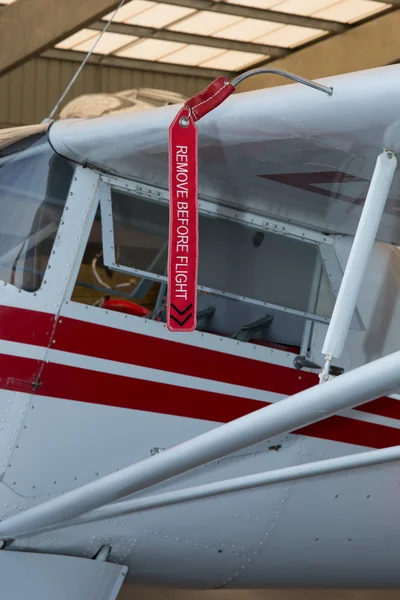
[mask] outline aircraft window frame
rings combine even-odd
[[[169,277],[147,271],[118,264],[115,257],[114,236],[114,224],[112,210],[111,194],[112,190],[141,198],[159,204],[168,205],[168,192],[145,184],[139,184],[118,178],[102,177],[103,182],[109,184],[103,188],[100,200],[102,238],[104,265],[110,269],[124,274],[136,276],[156,282],[167,284]],[[319,248],[321,244],[330,245],[329,237],[317,232],[305,230],[297,226],[245,212],[218,205],[208,200],[201,199],[198,204],[199,208],[199,214],[212,216],[219,219],[233,221],[259,231],[261,227],[265,231],[293,238],[303,242],[312,244]],[[328,324],[331,319],[311,312],[302,311],[241,295],[234,294],[214,288],[198,285],[198,291],[258,306],[301,317],[305,320],[305,324],[316,322]],[[321,255],[319,262],[323,265],[323,259]]]
[[[335,301],[343,274],[334,245],[334,236],[254,213],[246,212],[241,208],[229,207],[204,198],[199,198],[198,206],[200,215],[233,222],[254,230],[275,234],[313,245],[317,248],[314,276],[310,286],[307,311],[299,310],[253,298],[234,294],[218,289],[198,285],[198,290],[210,295],[233,300],[295,316],[303,320],[302,334],[297,345],[301,354],[306,355],[310,344],[314,323],[328,325],[331,317],[326,314],[325,297],[326,291]],[[165,309],[165,296],[168,279],[164,270],[164,275],[119,264],[116,260],[114,246],[114,229],[112,191],[155,204],[168,206],[169,202],[168,190],[113,175],[98,172],[99,182],[93,208],[92,217],[87,225],[87,242],[96,218],[100,226],[101,264],[108,269],[115,272],[141,279],[134,292],[144,283],[161,283],[154,303],[146,319],[157,322]],[[71,291],[71,297],[75,287],[85,287],[101,293],[106,293],[112,289],[112,296],[120,297],[126,300],[134,300],[135,293],[120,292],[117,288],[102,287],[95,283],[86,283],[77,279]],[[365,330],[357,310],[349,327],[353,330]],[[198,331],[205,335],[214,337],[215,332],[206,330],[200,327]],[[134,312],[127,316],[142,318],[144,316]],[[326,278],[323,287],[324,291],[321,297],[321,286],[322,278]],[[317,306],[322,297],[322,312]],[[72,300],[86,304],[85,300]],[[103,306],[95,301],[94,306]]]
[[[18,200],[37,201],[36,211],[32,219],[29,234],[22,229],[17,232],[25,234],[25,239],[9,249],[3,257],[12,254],[19,247],[11,272],[14,276],[6,277],[2,276],[1,282],[18,291],[33,297],[44,288],[46,273],[50,267],[53,251],[68,200],[68,196],[74,177],[76,165],[56,153],[49,143],[47,134],[44,129],[40,134],[29,135],[10,144],[4,144],[0,149],[0,167],[7,169],[9,166],[17,168],[22,161],[48,158],[43,165],[37,165],[33,162],[30,166],[37,167],[35,174],[42,168],[46,176],[46,189],[39,191],[31,181],[29,188],[18,180],[3,183],[8,174],[2,174],[2,183],[0,187],[0,196],[5,195],[10,192],[18,196]],[[60,190],[60,170],[56,179],[54,171],[57,167],[54,161],[67,166],[70,170],[66,177],[64,193],[59,197],[50,193],[49,186],[56,184]],[[55,207],[60,209],[54,221],[34,230],[34,224],[50,214],[50,210],[55,211]],[[43,242],[48,244],[47,250],[41,255],[44,259],[42,266],[37,264],[40,260],[38,250]],[[31,282],[27,283],[27,274],[31,275]],[[34,265],[29,267],[29,260],[33,261]],[[3,268],[7,269],[8,265],[4,263]],[[14,204],[18,208],[18,201]]]

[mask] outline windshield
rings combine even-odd
[[[0,149],[0,279],[28,292],[34,292],[41,286],[44,274],[55,239],[68,193],[74,168],[70,163],[55,153],[48,142],[46,133],[41,133],[12,143]]]

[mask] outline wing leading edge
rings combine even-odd
[[[400,94],[400,65],[392,66],[329,78],[321,81],[335,89],[331,97],[298,84],[236,94],[199,123],[199,192],[201,197],[322,231],[354,235],[377,157],[383,149],[398,150],[400,126],[397,98]],[[167,189],[167,128],[178,110],[175,105],[146,112],[91,119],[54,122],[50,132],[51,142],[58,152],[79,162],[86,162],[108,172]],[[400,244],[400,176],[397,170],[378,234],[378,240]]]

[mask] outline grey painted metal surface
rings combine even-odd
[[[10,600],[21,600],[26,599],[39,600],[115,600],[124,581],[127,570],[124,566],[97,560],[91,560],[67,556],[24,552],[24,553],[0,550],[0,567],[1,597]]]
[[[400,460],[400,445],[392,448],[387,448],[309,463],[236,478],[219,481],[214,483],[186,488],[175,491],[152,495],[106,505],[79,518],[61,525],[65,527],[118,517],[124,515],[192,501],[275,484],[288,482],[306,478],[322,476],[332,473],[339,473],[344,471],[393,462]],[[57,529],[56,525],[53,529]]]

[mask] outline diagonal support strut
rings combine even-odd
[[[325,356],[325,364],[320,377],[321,382],[328,380],[330,364],[333,357],[340,358],[342,353],[365,274],[382,217],[387,199],[396,169],[397,160],[393,152],[385,151],[378,156],[365,202],[345,270],[323,346],[322,352]]]
[[[387,448],[362,452],[345,456],[317,461],[301,465],[297,465],[249,475],[228,479],[186,488],[132,499],[107,505],[90,512],[77,519],[60,524],[46,530],[55,529],[79,525],[101,520],[115,518],[125,515],[193,501],[276,484],[321,476],[398,461],[400,460],[400,445]]]

